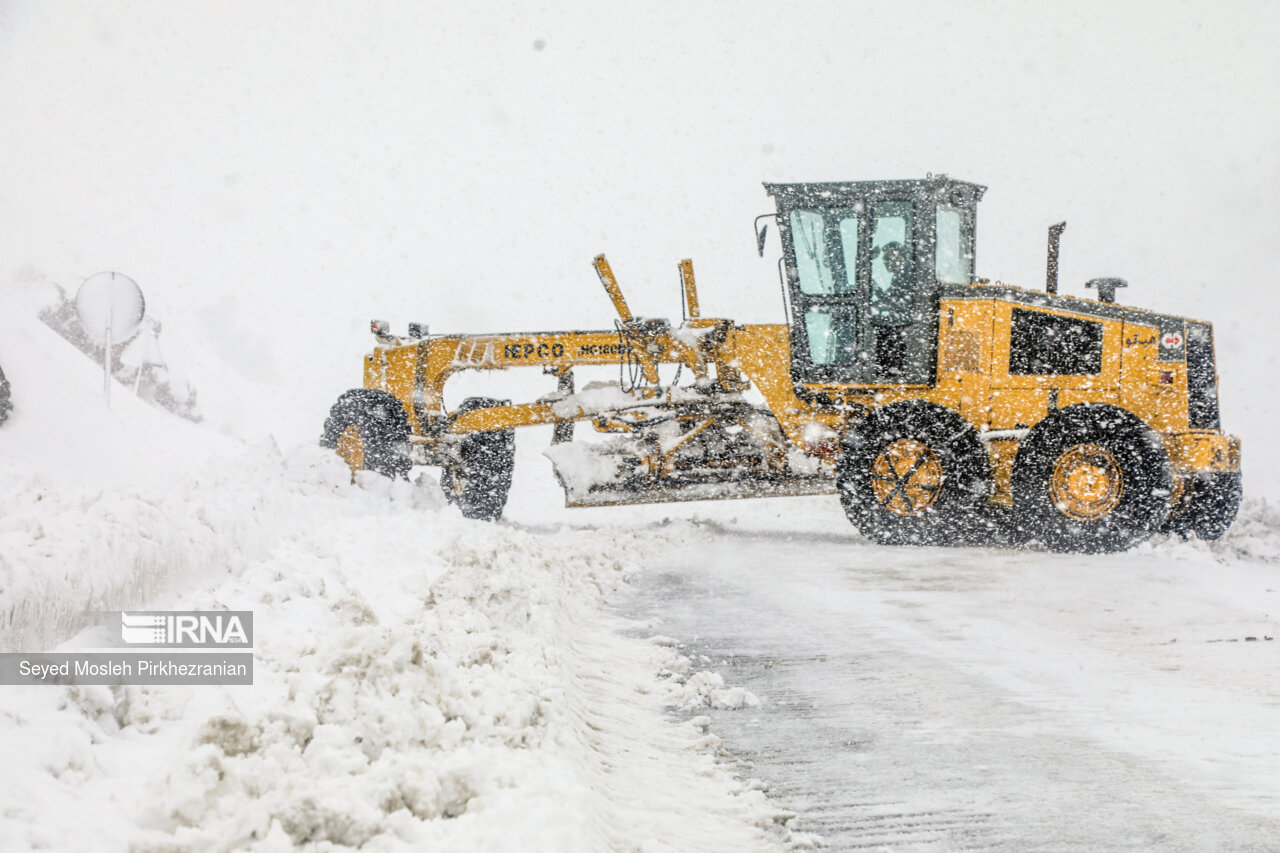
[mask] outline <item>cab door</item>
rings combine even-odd
[[[913,202],[904,200],[854,204],[846,208],[790,209],[783,245],[793,259],[791,289],[793,309],[792,348],[793,374],[798,382],[854,384],[925,384],[933,380],[936,327],[936,293],[922,290],[917,245]]]
[[[886,201],[870,205],[868,247],[863,257],[868,279],[868,324],[864,333],[870,361],[866,381],[876,384],[922,384],[931,381],[934,374],[932,361],[937,319],[932,290],[920,274],[923,265],[917,257],[914,206],[910,201]]]
[[[790,271],[793,310],[792,345],[793,374],[798,381],[825,382],[853,380],[862,373],[867,357],[861,334],[865,311],[857,277],[859,248],[860,215],[858,210],[793,209],[788,216],[789,254],[794,260]]]

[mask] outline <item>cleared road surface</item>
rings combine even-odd
[[[1041,850],[1280,851],[1280,640],[1276,636],[1280,571],[1252,538],[1235,547],[1161,542],[1125,556],[1079,557],[982,549],[890,549],[869,545],[854,535],[830,501],[803,499],[759,510],[690,522],[686,548],[640,577],[619,611],[686,645],[683,651],[761,699],[760,708],[710,711],[711,729],[751,775],[770,784],[772,793],[797,813],[792,828],[820,834],[828,850]],[[805,530],[786,531],[799,518]]]

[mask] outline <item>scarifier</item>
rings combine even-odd
[[[757,219],[757,243],[762,257],[770,218],[778,225],[788,324],[745,325],[701,315],[691,260],[679,263],[686,317],[681,323],[634,316],[604,255],[594,265],[618,315],[614,330],[438,335],[412,323],[407,336],[393,336],[384,321],[371,324],[377,345],[364,361],[364,387],[344,393],[332,409],[321,439],[356,470],[401,476],[414,464],[439,466],[445,495],[466,517],[493,520],[501,515],[510,486],[516,428],[554,424],[550,456],[570,507],[787,495],[838,494],[847,516],[865,537],[885,544],[946,544],[993,541],[1086,552],[1120,551],[1160,531],[1216,540],[1233,522],[1241,497],[1240,441],[1220,430],[1213,331],[1209,323],[1118,305],[1114,296],[1123,279],[1093,279],[1096,300],[1057,295],[1057,253],[1064,222],[1049,231],[1049,270],[1045,293],[974,277],[976,207],[986,188],[940,175],[922,180],[764,184],[777,209]],[[556,378],[556,391],[527,403],[471,397],[451,412],[444,408],[444,385],[459,371],[536,367]],[[575,367],[621,365],[621,380],[575,388]],[[605,437],[589,442],[572,440],[576,422],[587,421]]]

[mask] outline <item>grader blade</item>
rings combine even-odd
[[[806,473],[779,473],[756,470],[730,469],[719,476],[703,472],[694,474],[678,473],[657,477],[637,473],[634,457],[610,451],[607,446],[574,443],[553,446],[543,452],[552,462],[557,479],[564,490],[566,506],[572,508],[690,501],[835,494],[836,482],[829,469],[819,466]]]
[[[619,485],[597,484],[584,490],[565,487],[565,506],[575,508],[695,501],[836,494],[835,478],[818,476],[803,477],[749,477],[732,480]]]
[[[566,492],[566,507],[575,508],[694,501],[836,494],[835,479],[818,477],[774,479],[749,479],[729,481],[634,487],[600,487],[583,494]]]

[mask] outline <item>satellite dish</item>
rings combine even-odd
[[[100,344],[108,345],[127,340],[137,332],[145,312],[145,302],[139,286],[129,277],[116,272],[101,272],[90,277],[83,282],[76,295],[75,306],[78,319],[84,330]]]

